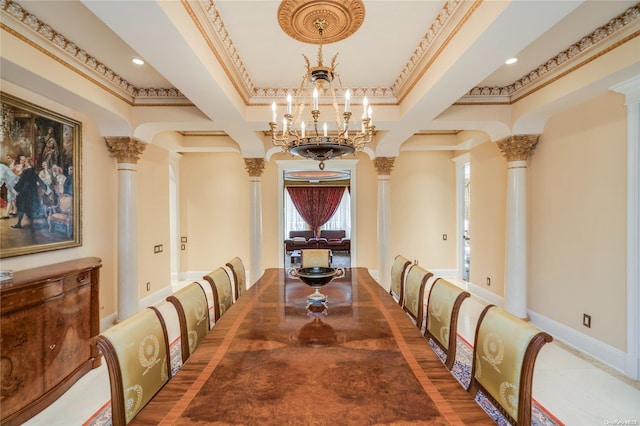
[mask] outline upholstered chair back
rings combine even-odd
[[[167,332],[162,319],[155,310],[149,309],[144,310],[113,326],[96,337],[97,345],[105,357],[109,374],[110,382],[112,413],[112,425],[117,426],[127,425],[163,386],[171,376],[168,359],[168,351]]]
[[[330,267],[330,249],[302,249],[301,252],[301,268],[314,267]]]
[[[529,323],[493,305],[489,305],[481,312],[476,329],[471,381],[469,391],[474,398],[480,388],[485,394],[512,424],[531,425],[531,399],[533,371],[537,354],[545,343],[552,341],[552,337]]]
[[[231,282],[229,276],[224,268],[219,267],[203,277],[207,281],[208,281],[212,288],[215,302],[214,306],[215,310],[215,322],[234,304]]]
[[[209,330],[211,330],[215,324],[215,304],[216,302],[214,298],[213,291],[212,287],[205,279],[195,281],[201,286],[205,294],[207,302],[208,310],[209,326]]]
[[[199,345],[209,331],[209,317],[208,306],[205,293],[201,286],[197,282],[193,282],[177,291],[166,299],[175,306],[180,322],[182,341],[182,357],[184,362]]]
[[[167,332],[171,373],[172,377],[179,371],[183,364],[181,341],[182,343],[181,332],[181,327],[179,317],[176,309],[174,305],[166,300],[162,300],[161,302],[148,308],[155,310],[162,319],[165,325]]]
[[[464,290],[447,280],[442,278],[438,278],[430,289],[428,298],[427,309],[427,319],[425,331],[425,336],[433,340],[444,352],[446,356],[445,364],[450,370],[453,366],[455,360],[458,316],[460,308],[465,298],[470,297],[470,293]]]
[[[403,308],[414,322],[419,329],[422,329],[423,319],[424,302],[423,304],[425,287],[427,280],[434,274],[415,264],[409,267],[405,282],[404,299]]]
[[[234,284],[234,289],[235,301],[243,294],[246,289],[246,273],[244,265],[242,261],[239,257],[235,257],[225,265],[231,270],[233,276]]]
[[[394,259],[391,269],[390,295],[397,301],[400,306],[402,306],[404,301],[404,285],[407,268],[411,265],[411,261],[401,255],[397,255]]]

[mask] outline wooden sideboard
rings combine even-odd
[[[18,425],[44,409],[59,397],[87,372],[101,364],[101,354],[91,339],[100,331],[99,310],[99,271],[102,265],[99,258],[89,257],[15,272],[12,282],[0,284],[0,370],[1,376],[0,409],[2,425]]]

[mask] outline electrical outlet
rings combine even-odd
[[[442,238],[445,242],[446,241],[448,237],[447,234],[443,234]]]
[[[488,277],[487,276],[486,281],[487,286],[490,286],[491,284],[491,279],[492,278]]]
[[[587,314],[583,314],[583,326],[588,327],[586,328],[591,328],[591,316]]]
[[[186,243],[187,242],[187,238],[188,237],[185,236],[181,237],[181,241],[182,243]]]
[[[146,285],[146,290],[149,291],[150,291],[151,287],[150,282],[147,282]]]
[[[181,250],[186,250],[186,245],[185,244],[181,244]]]

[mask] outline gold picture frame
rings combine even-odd
[[[82,246],[81,177],[81,146],[82,124],[77,121],[0,91],[0,258],[31,254],[73,247]]]

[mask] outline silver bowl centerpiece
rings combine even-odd
[[[344,276],[345,272],[343,268],[319,267],[313,267],[291,269],[288,274],[293,277],[298,278],[306,284],[314,289],[314,293],[310,294],[307,298],[308,303],[314,305],[325,304],[328,297],[320,292],[320,288],[332,281],[335,278],[339,278]]]

